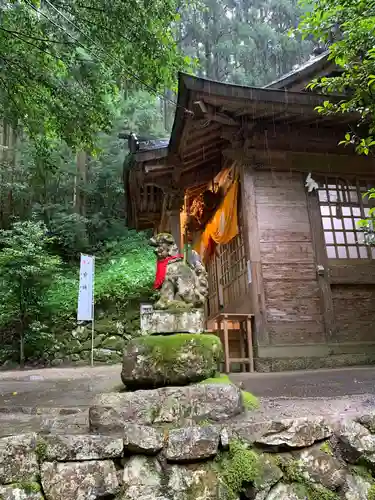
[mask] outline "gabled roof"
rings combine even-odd
[[[146,145],[135,152],[135,164],[128,179],[132,186],[132,197],[134,201],[132,212],[134,220],[143,218],[145,226],[160,210],[160,193],[174,193],[212,179],[221,168],[224,160],[247,157],[252,162],[256,161],[255,156],[261,154],[268,155],[270,151],[282,154],[290,152],[301,153],[350,154],[349,148],[336,148],[349,126],[357,126],[359,115],[352,113],[322,116],[315,108],[322,105],[328,97],[309,92],[294,92],[272,88],[254,88],[217,82],[180,73],[178,98],[172,133],[169,143]],[[146,203],[145,185],[160,190],[154,192]],[[284,80],[294,78],[294,85],[299,77],[288,75]],[[331,101],[340,101],[339,97],[330,96]],[[306,76],[307,67],[301,72]],[[324,56],[318,59],[323,64]],[[157,196],[158,203],[153,203]]]
[[[271,89],[281,89],[295,91],[301,91],[305,89],[308,84],[315,78],[329,75],[337,69],[337,67],[333,61],[329,60],[329,51],[326,51],[321,54],[310,59],[310,60],[282,76],[282,77],[266,85],[264,88]]]

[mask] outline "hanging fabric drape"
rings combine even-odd
[[[238,179],[234,179],[221,204],[215,214],[202,233],[200,237],[194,246],[194,248],[205,262],[207,262],[218,244],[223,245],[228,243],[239,233],[238,222],[237,199],[239,184]]]

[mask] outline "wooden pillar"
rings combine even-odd
[[[158,227],[158,232],[161,233],[169,232],[169,216],[167,208],[168,208],[169,199],[169,195],[167,194],[163,194],[162,207],[160,219]]]
[[[249,370],[251,373],[254,372],[254,363],[253,348],[252,329],[252,325],[251,316],[248,316],[246,322],[246,337],[248,346],[249,366]]]
[[[264,288],[261,263],[260,242],[257,214],[255,186],[254,183],[254,170],[249,166],[244,167],[243,163],[240,168],[241,192],[241,199],[244,228],[244,242],[247,253],[250,284],[250,291],[252,306],[252,312],[254,315],[254,324],[255,328],[254,337],[255,345],[269,345],[269,340],[265,316],[266,312]]]
[[[229,337],[228,324],[228,320],[226,315],[224,315],[223,320],[223,327],[224,353],[224,357],[225,361],[224,364],[225,368],[224,369],[226,374],[230,374],[229,350]]]
[[[176,244],[179,248],[180,253],[182,251],[181,244],[181,234],[180,215],[180,211],[177,209],[175,209],[171,211],[170,220],[171,233],[175,240]]]
[[[306,193],[308,210],[310,223],[313,247],[314,247],[314,256],[317,273],[317,281],[319,285],[321,300],[321,305],[323,313],[325,327],[326,341],[332,342],[336,329],[333,299],[329,276],[329,265],[325,245],[324,234],[318,196],[318,192],[314,192],[310,193]],[[305,181],[305,174],[302,180]]]

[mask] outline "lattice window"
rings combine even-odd
[[[219,262],[218,262],[220,277],[223,293],[223,298],[224,306],[234,303],[238,299],[246,294],[248,290],[247,260],[246,255],[243,236],[242,215],[239,210],[239,234],[226,245],[221,246],[219,249]]]
[[[239,205],[238,214],[239,234],[227,244],[219,246],[215,255],[207,265],[207,269],[209,278],[208,316],[211,317],[217,313],[222,308],[228,308],[245,295],[248,291],[249,286],[248,281],[247,260],[244,243],[243,229],[241,207],[240,201],[238,201]]]
[[[370,205],[369,200],[363,196],[370,186],[367,182],[357,180],[351,183],[338,178],[325,178],[320,184],[318,194],[327,255],[329,259],[375,259],[375,248],[370,248],[364,244],[364,237],[363,233],[358,226],[357,222],[369,215]]]
[[[219,312],[220,307],[219,306],[218,283],[217,276],[217,259],[215,255],[207,264],[208,280],[208,288],[207,313],[208,317],[212,316]]]

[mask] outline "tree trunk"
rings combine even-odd
[[[77,166],[77,171],[75,179],[73,200],[75,209],[76,212],[84,217],[86,214],[86,199],[84,187],[82,190],[82,186],[85,187],[87,182],[87,153],[84,151],[79,151],[76,158]]]

